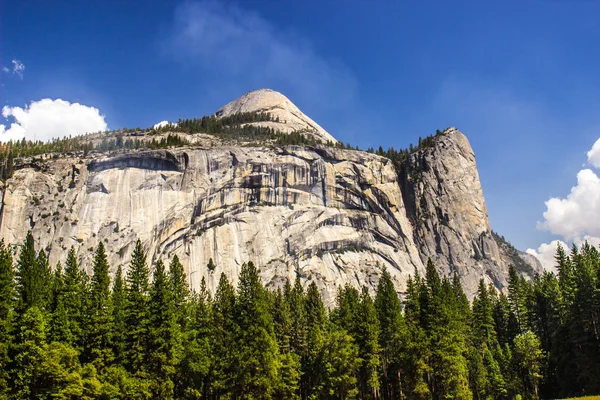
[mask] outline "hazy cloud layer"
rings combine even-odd
[[[344,66],[333,60],[329,60],[317,53],[311,45],[302,38],[277,28],[255,12],[222,2],[206,1],[193,3],[185,3],[176,10],[173,29],[164,45],[166,52],[188,66],[197,67],[204,73],[220,77],[219,85],[231,87],[240,95],[251,90],[266,87],[278,89],[294,99],[319,107],[342,107],[356,100],[357,79]]]
[[[39,140],[46,141],[53,138],[107,130],[107,124],[97,108],[87,106],[77,103],[73,103],[60,99],[43,99],[39,101],[34,101],[24,108],[4,106],[1,113],[5,119],[11,118],[15,121],[8,126],[0,124],[0,141],[19,140],[23,138],[30,140]]]

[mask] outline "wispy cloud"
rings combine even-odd
[[[11,62],[12,65],[10,67],[4,66],[2,68],[3,72],[14,76],[18,76],[21,79],[23,79],[23,73],[25,69],[25,66],[21,61],[14,59]]]
[[[304,38],[279,28],[255,12],[230,3],[210,1],[192,3],[185,3],[176,9],[173,27],[163,45],[163,51],[186,65],[199,68],[204,78],[208,75],[219,80],[219,87],[228,87],[239,95],[256,88],[269,87],[281,91],[293,100],[327,108],[344,107],[357,99],[357,78],[342,64],[317,53],[312,45]]]

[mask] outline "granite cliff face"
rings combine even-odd
[[[508,265],[522,260],[522,270],[533,271],[541,267],[492,235],[472,150],[466,138],[457,129],[450,129],[434,137],[432,146],[418,150],[397,169],[390,160],[370,153],[324,146],[245,147],[196,143],[192,146],[152,151],[133,151],[116,154],[66,154],[44,161],[21,160],[13,177],[1,189],[0,236],[10,243],[21,243],[28,230],[32,231],[37,245],[48,251],[51,263],[62,262],[70,245],[78,247],[83,264],[89,267],[94,248],[101,240],[105,243],[112,267],[127,266],[135,241],[141,239],[152,260],[178,255],[186,268],[192,287],[198,288],[203,277],[209,288],[214,289],[222,271],[235,282],[243,262],[253,261],[259,266],[262,279],[268,286],[276,286],[299,274],[305,282],[316,280],[328,304],[332,303],[338,285],[349,283],[374,289],[383,266],[390,271],[399,291],[403,290],[408,276],[416,270],[423,273],[426,260],[431,256],[442,273],[458,272],[469,296],[473,294],[481,276],[501,288],[505,287]],[[257,110],[227,105],[222,113]],[[270,102],[250,98],[241,103],[255,102],[262,111]],[[208,266],[211,257],[217,266],[212,271]]]
[[[455,128],[450,128],[435,136],[432,145],[423,148],[411,154],[401,167],[399,181],[408,216],[413,225],[415,245],[419,248],[423,263],[430,257],[442,274],[450,275],[456,272],[460,277],[466,292],[471,294],[477,291],[479,277],[483,277],[499,288],[507,287],[508,265],[515,265],[518,270],[529,275],[541,270],[540,263],[529,255],[518,251],[503,241],[491,231],[486,207],[479,178],[473,151],[466,137]]]

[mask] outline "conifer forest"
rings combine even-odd
[[[440,276],[430,261],[424,276],[414,273],[400,297],[387,271],[383,268],[375,294],[349,286],[339,288],[335,305],[329,310],[323,303],[316,284],[308,280],[303,287],[300,277],[275,290],[263,287],[255,264],[244,264],[236,287],[222,274],[213,296],[204,283],[199,291],[190,291],[183,267],[177,257],[150,265],[140,240],[136,245],[125,274],[120,266],[109,265],[102,241],[96,246],[92,265],[80,265],[75,247],[70,249],[64,265],[50,265],[44,251],[36,248],[31,233],[20,246],[12,247],[0,242],[0,399],[523,399],[556,398],[600,393],[600,252],[589,244],[569,250],[557,248],[556,273],[546,272],[528,281],[511,267],[508,292],[502,294],[482,280],[476,297],[470,302],[461,287],[458,276]]]

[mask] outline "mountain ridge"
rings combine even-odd
[[[177,135],[183,144],[162,149],[122,150],[73,154],[66,153],[57,158],[23,163],[1,189],[0,234],[10,243],[20,243],[30,228],[40,248],[47,249],[51,263],[60,262],[70,244],[78,247],[81,260],[88,266],[92,250],[102,240],[111,256],[110,265],[127,267],[131,246],[140,237],[152,260],[178,255],[186,269],[192,287],[198,288],[203,277],[210,289],[215,289],[221,271],[235,282],[241,265],[250,260],[261,266],[260,274],[266,285],[277,286],[299,274],[305,284],[314,279],[329,305],[333,302],[337,286],[348,284],[373,288],[384,265],[390,272],[399,292],[403,290],[409,274],[422,273],[430,257],[443,275],[458,274],[469,296],[474,294],[480,277],[504,290],[510,264],[524,256],[512,248],[501,246],[492,235],[472,149],[466,137],[454,127],[440,132],[397,162],[376,154],[340,148],[336,142],[282,146],[266,142],[262,145],[224,141],[218,134],[176,133],[177,127],[169,127],[170,132],[131,133],[120,138],[122,144],[130,140],[147,141]],[[528,276],[542,268],[531,259],[522,261],[531,267]],[[219,118],[234,115],[233,106],[219,114]],[[211,259],[217,268],[207,268]]]

